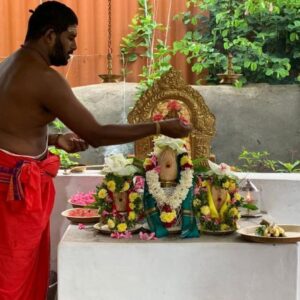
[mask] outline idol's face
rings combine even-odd
[[[58,66],[62,66],[67,65],[68,61],[73,53],[77,48],[76,42],[77,32],[77,27],[78,26],[74,25],[73,26],[69,26],[68,29],[60,34],[56,35],[56,39],[53,47],[51,53],[50,51],[49,57],[51,65]]]

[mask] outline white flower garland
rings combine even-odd
[[[151,170],[146,173],[146,181],[149,187],[149,191],[152,195],[155,200],[156,200],[159,207],[163,207],[165,205],[169,205],[172,210],[178,208],[186,197],[190,188],[193,183],[193,169],[188,169],[181,171],[181,176],[179,182],[174,191],[171,195],[167,197],[159,182],[159,174],[155,170]]]

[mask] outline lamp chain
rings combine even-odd
[[[107,56],[108,70],[108,74],[111,75],[112,73],[112,39],[111,41],[112,35],[111,17],[112,9],[112,0],[108,0],[108,52]]]

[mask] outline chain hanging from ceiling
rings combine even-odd
[[[107,74],[100,74],[99,76],[102,80],[105,83],[114,82],[118,82],[122,79],[122,75],[119,75],[113,74],[112,69],[113,65],[112,50],[112,0],[108,0],[108,43],[107,62]]]

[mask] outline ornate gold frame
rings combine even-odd
[[[173,68],[163,75],[160,80],[156,81],[153,86],[146,91],[136,103],[133,109],[128,115],[128,121],[130,124],[134,124],[151,121],[155,109],[159,103],[166,102],[172,99],[179,100],[185,104],[190,115],[190,119],[193,129],[189,136],[191,152],[190,154],[193,159],[201,157],[210,158],[211,141],[215,133],[215,116],[210,112],[201,95],[190,86],[186,84],[179,71],[178,71]],[[135,142],[135,154],[138,158],[142,159],[152,152],[153,143],[152,143],[153,135],[139,140]]]

